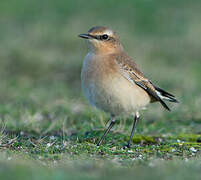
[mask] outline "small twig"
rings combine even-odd
[[[10,140],[9,141],[7,144],[0,144],[0,147],[7,147],[13,144],[18,137],[18,136]]]

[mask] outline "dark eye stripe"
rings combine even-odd
[[[102,40],[100,35],[98,35],[97,34],[96,39],[101,40]]]
[[[106,34],[102,35],[96,37],[100,40],[108,40],[109,38],[110,37]]]
[[[93,38],[99,40],[109,40],[110,39],[108,35],[106,34],[102,35],[95,35],[97,36],[89,35]]]

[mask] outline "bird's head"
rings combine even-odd
[[[98,27],[93,27],[87,32],[89,33],[84,34],[80,34],[79,37],[87,39],[90,42],[91,46],[91,50],[95,52],[96,53],[103,53],[101,54],[114,53],[115,51],[119,51],[122,50],[122,47],[118,37],[117,33],[110,29],[109,28],[97,26]]]

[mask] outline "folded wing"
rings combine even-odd
[[[146,91],[155,101],[159,101],[162,105],[163,107],[169,111],[171,110],[163,100],[167,100],[171,102],[179,102],[173,97],[175,96],[165,91],[158,87],[153,85],[151,81],[149,81],[139,69],[133,60],[131,59],[126,55],[122,56],[121,54],[121,56],[117,56],[115,59],[117,64],[119,67],[122,74],[126,79],[132,83],[134,83]]]

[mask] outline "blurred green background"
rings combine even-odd
[[[1,138],[1,143],[5,143],[21,133],[31,133],[37,136],[58,133],[59,135],[65,132],[68,137],[74,134],[81,134],[93,130],[103,130],[109,116],[99,111],[92,109],[82,95],[80,84],[80,73],[83,59],[87,52],[87,43],[78,38],[78,34],[87,32],[92,26],[108,26],[117,32],[125,49],[131,57],[133,57],[144,73],[157,85],[176,95],[181,104],[171,104],[172,112],[166,112],[159,104],[155,104],[143,112],[142,118],[137,129],[137,134],[154,135],[166,135],[193,134],[201,136],[201,113],[200,109],[201,101],[201,85],[200,81],[201,75],[201,0],[169,0],[165,1],[155,0],[128,0],[122,1],[108,0],[96,1],[90,0],[86,1],[82,0],[59,0],[55,1],[49,0],[40,1],[36,0],[0,0],[0,7],[0,122],[3,137],[6,133],[7,139]],[[128,136],[133,119],[126,121],[119,118],[119,124],[114,128],[115,132]],[[1,148],[1,153],[13,154],[13,148]],[[198,174],[197,166],[192,168],[196,178]],[[6,170],[13,172],[12,165]],[[168,174],[164,166],[164,176]],[[58,170],[55,175],[59,174],[63,177]],[[114,143],[118,144],[118,137]],[[28,152],[32,155],[25,143]],[[181,173],[178,178],[183,178]],[[196,157],[200,160],[200,154]],[[2,158],[2,164],[6,161]],[[142,171],[147,168],[143,166]]]

